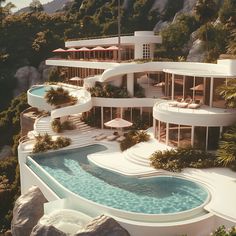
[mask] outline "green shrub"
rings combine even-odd
[[[129,96],[128,92],[126,87],[122,87],[122,88],[109,84],[104,84],[97,82],[94,87],[90,88],[90,92],[92,97],[99,97],[116,98],[128,98]]]
[[[215,155],[212,154],[202,150],[198,150],[191,148],[178,148],[176,149],[172,149],[163,151],[157,151],[152,154],[150,158],[151,164],[151,166],[157,169],[162,169],[175,172],[179,172],[180,171],[184,168],[209,168],[218,166]]]
[[[39,135],[37,138],[36,136],[36,142],[32,151],[34,153],[45,152],[49,150],[54,150],[68,146],[71,144],[71,139],[64,137],[59,137],[54,141],[53,141],[51,136],[47,134],[43,135]]]
[[[61,123],[59,119],[54,119],[51,124],[52,130],[57,133],[60,133],[66,130],[71,130],[75,129],[75,127],[71,121],[67,120]]]
[[[58,133],[62,132],[62,128],[61,123],[59,119],[54,119],[51,123],[52,130],[57,133]]]
[[[138,98],[141,98],[145,97],[145,92],[144,88],[140,85],[136,83],[134,86],[134,96]]]
[[[75,129],[75,127],[71,121],[67,120],[63,122],[62,122],[61,126],[62,130],[71,130]]]
[[[225,226],[222,226],[218,227],[212,234],[211,232],[211,236],[235,236],[236,234],[236,227],[232,227],[231,229],[226,230]]]
[[[121,151],[127,150],[129,148],[133,146],[138,143],[142,142],[146,142],[150,140],[150,135],[145,131],[130,131],[125,135],[125,139],[120,143],[120,147]]]

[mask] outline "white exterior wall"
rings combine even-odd
[[[183,125],[212,127],[229,126],[233,124],[236,120],[236,110],[232,110],[232,111],[226,109],[214,108],[211,109],[207,107],[206,108],[202,108],[194,109],[185,108],[169,107],[168,102],[164,102],[154,106],[153,111],[153,117],[158,120],[163,122],[176,124]]]
[[[136,43],[134,49],[134,59],[142,59],[143,57],[143,44],[141,43]]]
[[[158,44],[162,43],[162,39],[161,36],[156,35],[155,36],[153,31],[136,31],[133,36],[121,36],[121,45],[134,45],[137,43],[145,43],[150,44],[148,43]],[[101,46],[105,46],[118,45],[118,37],[110,37],[108,38],[102,38],[83,40],[77,40],[69,41],[65,42],[65,47],[94,47],[99,45]]]
[[[133,73],[129,73],[128,75],[127,73],[127,88],[128,92],[132,98],[134,94],[134,74]]]

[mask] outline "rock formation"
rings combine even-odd
[[[200,40],[198,39],[194,41],[192,46],[187,57],[187,60],[185,61],[194,62],[203,62],[205,57],[206,52],[204,48],[204,43]]]
[[[29,66],[25,66],[20,68],[16,71],[15,77],[17,80],[17,88],[14,93],[17,95],[28,90],[32,85],[42,83],[41,76],[37,69],[35,67]]]
[[[33,229],[30,235],[31,236],[65,236],[68,235],[64,233],[53,226],[51,224],[50,226],[37,224]]]
[[[37,223],[39,219],[43,216],[43,204],[47,202],[46,198],[44,196],[38,187],[34,186],[28,190],[28,192],[20,196],[17,200],[14,207],[13,212],[13,217],[11,225],[12,236],[29,236],[33,228]]]
[[[101,215],[93,220],[88,224],[79,232],[74,236],[128,236],[130,235],[127,230],[126,230],[117,223],[113,218],[103,215]]]

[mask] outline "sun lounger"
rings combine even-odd
[[[109,137],[108,135],[106,139],[109,141],[113,141],[115,140],[120,136],[114,135],[110,135]]]
[[[168,106],[176,107],[179,103],[184,102],[184,99],[180,98],[179,97],[176,101],[172,101],[168,103],[170,105]]]
[[[101,135],[96,137],[95,139],[96,141],[100,141],[106,138],[107,136],[103,134]]]
[[[189,106],[188,105],[192,102],[192,99],[191,98],[187,98],[183,101],[185,102],[181,102],[177,104],[177,107],[181,108],[185,108]]]
[[[116,139],[116,141],[121,142],[126,139],[125,138],[124,136],[120,136],[120,137]]]
[[[192,103],[188,105],[188,108],[192,109],[196,109],[200,107],[201,105],[202,104]]]

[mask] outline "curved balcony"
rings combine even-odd
[[[153,117],[158,120],[169,123],[182,125],[199,126],[207,126],[211,127],[218,126],[229,126],[233,124],[236,120],[236,109],[229,109],[213,108],[208,106],[202,105],[199,109],[184,108],[174,107],[169,105],[169,101],[162,101],[164,102],[159,102],[154,105],[153,112]]]
[[[52,106],[47,103],[44,97],[44,94],[47,89],[44,87],[49,87],[49,90],[51,87],[56,88],[59,86],[55,85],[38,85],[40,86],[35,86],[28,90],[27,95],[28,103],[30,106],[38,108],[39,110],[50,111],[51,111],[51,117],[53,118],[57,118],[73,114],[76,114],[88,111],[92,108],[91,96],[89,92],[83,88],[74,88],[66,86],[62,87],[66,89],[69,91],[70,95],[74,96],[78,98],[78,101],[73,105],[65,106],[60,108],[56,108]]]

